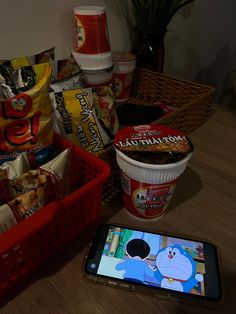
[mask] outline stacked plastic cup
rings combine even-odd
[[[130,95],[132,82],[133,73],[135,69],[136,65],[136,56],[128,52],[124,52],[120,53],[116,52],[117,53],[113,53],[114,68],[113,69],[113,79],[115,87],[115,100],[117,103],[121,103],[127,101]]]
[[[110,49],[110,45],[109,36],[106,13],[106,8],[102,6],[80,6],[74,8],[74,42],[73,47],[74,49],[72,53],[76,61],[86,76],[89,86],[96,86],[103,85],[110,82],[112,78],[112,72],[113,62],[112,53]]]

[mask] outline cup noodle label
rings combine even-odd
[[[116,148],[124,153],[129,151],[160,152],[188,153],[192,150],[190,144],[183,133],[162,125],[139,125],[141,126],[128,127],[123,129],[119,132],[117,134],[114,141]],[[157,218],[164,214],[172,196],[173,195],[178,178],[170,182],[166,182],[161,184],[156,184],[154,183],[150,184],[143,182],[137,181],[122,172],[121,180],[124,198],[124,204],[128,211],[137,217],[144,218]]]
[[[106,13],[94,15],[96,14],[86,15],[81,14],[75,14],[74,17],[75,28],[74,35],[74,50],[80,53],[91,54],[95,54],[102,53],[110,51],[110,46],[108,30],[107,24]]]
[[[174,192],[176,184],[176,180],[166,183],[157,185],[158,184],[152,184],[142,183],[135,180],[122,173],[121,177],[121,181],[122,187],[124,194],[124,203],[125,207],[129,210],[129,212],[137,217],[144,218],[156,218],[164,214],[167,207]]]
[[[113,77],[115,92],[115,99],[117,100],[121,100],[123,101],[128,99],[130,94],[131,89],[132,77],[133,74],[131,73],[113,73]]]
[[[139,125],[141,126],[128,127],[123,129],[116,135],[114,143],[116,148],[124,152],[127,151],[148,151],[165,152],[186,153],[190,152],[191,148],[189,142],[183,133],[173,129],[167,127],[162,125]]]

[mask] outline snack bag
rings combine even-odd
[[[103,86],[101,87],[97,87],[92,89],[93,101],[95,107],[96,115],[102,127],[106,132],[112,140],[113,140],[116,133],[118,132],[119,128],[118,118],[114,104],[115,95],[111,86]]]
[[[33,64],[37,64],[48,63],[49,65],[52,69],[52,79],[53,81],[56,76],[56,66],[54,61],[55,59],[55,47],[53,47],[34,55],[34,56],[31,57],[32,63]]]
[[[22,92],[23,92],[27,91],[35,86],[36,82],[36,75],[32,66],[30,65],[28,66],[24,66],[17,69],[13,72],[13,80],[18,94]]]
[[[68,91],[64,91],[63,94],[64,102],[66,111],[68,112],[71,118],[71,127],[72,133],[67,136],[70,139],[75,143],[79,145],[84,149],[92,153],[96,154],[104,148],[104,142],[105,138],[102,137],[101,129],[98,126],[98,122],[95,111],[92,98],[92,90],[72,90]]]
[[[33,88],[36,83],[35,77],[36,75],[34,71],[34,65],[38,64],[47,63],[52,69],[55,77],[55,67],[54,62],[55,52],[55,48],[51,48],[32,56],[17,57],[10,60],[0,60],[0,99],[4,100],[20,93],[28,90],[31,88]],[[7,90],[6,88],[4,85],[7,85]],[[6,93],[7,97],[4,97]],[[11,92],[12,95],[10,95],[10,90]]]
[[[5,100],[0,99],[0,165],[6,161],[15,159],[22,151],[30,151],[35,153],[36,161],[40,164],[44,163],[50,155],[52,148],[53,137],[52,118],[52,112],[50,99],[48,91],[51,75],[51,67],[47,64],[39,64],[34,66],[34,70],[36,79],[36,85],[27,91]]]
[[[14,69],[12,64],[10,60],[5,60],[0,63],[0,97],[1,100],[3,96],[5,96],[3,99],[5,100],[8,95],[12,95],[16,94],[16,90],[13,79],[13,75]],[[6,97],[5,94],[6,93],[4,90],[7,86],[8,91],[6,95]]]
[[[57,75],[55,79],[50,86],[50,91],[53,92],[61,92],[65,90],[70,90],[74,89],[83,88],[87,85],[87,81],[85,75],[76,62],[72,54],[68,59],[58,60],[57,65]]]
[[[8,193],[11,194],[12,199],[6,204],[0,206],[0,233],[4,232],[22,220],[27,218],[35,213],[49,202],[62,197],[66,195],[69,191],[70,186],[69,181],[71,172],[70,171],[70,149],[66,149],[51,161],[36,170],[29,170],[21,176],[7,182],[6,188],[9,188]]]
[[[59,81],[63,80],[64,79],[72,77],[72,76],[77,74],[82,73],[82,72],[79,66],[72,55],[67,59],[59,60],[57,62],[57,73],[56,80]]]
[[[13,197],[10,183],[10,179],[13,179],[21,175],[32,168],[31,167],[30,159],[27,152],[23,152],[14,160],[3,163],[0,167],[0,205],[6,203],[12,199]]]
[[[34,62],[36,64],[49,63],[53,68],[53,64],[55,57],[55,47],[53,47],[51,48],[46,50],[39,53],[34,56],[35,59]]]
[[[63,136],[65,136],[73,142],[79,145],[84,149],[92,153],[99,155],[105,148],[113,143],[114,136],[119,127],[114,104],[114,95],[112,91],[109,87],[103,87],[105,88],[95,89],[89,88],[63,91],[50,94],[52,102],[54,114],[54,130]]]

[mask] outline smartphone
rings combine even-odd
[[[217,250],[216,246],[209,242],[190,239],[184,237],[172,235],[149,231],[138,228],[116,225],[103,224],[99,227],[91,244],[84,263],[84,273],[91,279],[97,282],[134,290],[138,288],[150,289],[164,296],[171,298],[182,298],[207,304],[207,301],[215,303],[221,301],[222,295],[221,280]]]

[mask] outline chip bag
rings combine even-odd
[[[5,100],[0,99],[0,164],[6,161],[15,159],[21,152],[26,151],[34,152],[37,163],[40,164],[44,163],[49,157],[52,151],[53,134],[52,121],[52,111],[50,99],[48,91],[51,77],[51,67],[47,63],[43,64],[38,64],[33,66],[36,77],[36,85],[27,91]]]

